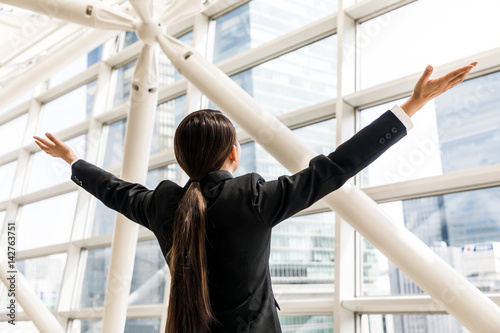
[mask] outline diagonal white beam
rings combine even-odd
[[[347,183],[343,187],[323,199],[330,207],[384,254],[447,311],[472,332],[495,332],[500,326],[500,308],[436,254],[405,227],[394,223],[378,208],[376,203],[360,190]],[[271,114],[263,109],[247,93],[216,67],[186,45],[168,36],[161,36],[157,38],[162,48],[177,69],[181,73],[244,129],[275,158],[293,173],[307,167],[308,162],[317,155]]]
[[[33,0],[2,0],[1,2],[42,14],[57,18],[65,21],[96,28],[116,30],[135,30],[135,23],[133,18],[127,14],[123,12],[118,8],[113,8],[102,2],[94,0],[73,0],[69,1]]]
[[[201,0],[173,0],[171,4],[161,16],[159,21],[168,27],[174,25],[178,22],[182,21],[188,17],[200,12],[204,9],[204,5],[202,4]]]
[[[130,3],[134,9],[134,10],[139,17],[142,21],[143,23],[148,24],[152,23],[153,15],[153,1],[151,0],[129,0]]]
[[[150,46],[145,44],[137,62],[132,83],[130,107],[128,115],[125,139],[122,173],[122,178],[130,182],[145,183],[147,173],[158,95],[156,56],[156,45]],[[113,233],[109,271],[106,286],[102,331],[108,333],[120,333],[124,332],[129,294],[134,264],[134,260],[138,236],[138,225],[130,222],[127,218],[118,213]]]
[[[8,289],[6,290],[12,290],[15,296],[15,300],[22,306],[25,312],[36,327],[41,333],[64,333],[65,331],[62,326],[37,295],[36,295],[31,286],[21,272],[15,269],[16,273],[9,273],[13,269],[8,265],[6,253],[2,250],[0,250],[0,278]],[[9,317],[10,309],[7,307],[7,317],[10,319],[15,319],[17,313],[13,313],[13,317]],[[8,302],[7,306],[14,304],[16,307],[15,312],[17,312],[17,306],[13,303]]]

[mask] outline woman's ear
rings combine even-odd
[[[237,146],[233,145],[231,151],[229,155],[229,159],[232,161],[237,162],[236,147]]]

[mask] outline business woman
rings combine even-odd
[[[349,179],[373,161],[406,134],[411,122],[409,118],[429,101],[464,80],[476,62],[434,80],[430,79],[432,67],[428,66],[416,84],[412,95],[401,107],[395,106],[340,146],[328,156],[320,155],[310,161],[309,167],[291,176],[282,176],[275,180],[266,182],[259,174],[251,173],[236,178],[231,175],[239,166],[241,150],[232,123],[220,111],[202,110],[189,114],[178,126],[174,139],[174,152],[180,166],[191,179],[182,187],[169,180],[162,181],[153,191],[141,185],[127,182],[77,157],[68,146],[48,132],[45,138],[35,136],[35,141],[47,154],[62,158],[72,166],[72,180],[111,208],[151,230],[156,236],[171,273],[171,284],[166,333],[232,332],[257,332],[266,333],[281,332],[277,311],[278,305],[273,295],[269,266],[271,231],[274,226],[307,207],[341,186]]]

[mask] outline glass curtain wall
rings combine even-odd
[[[455,1],[452,9],[446,0],[424,0],[375,9],[362,1],[343,2],[354,27],[352,37],[336,28],[338,5],[336,0],[251,1],[228,1],[207,19],[208,23],[169,32],[185,43],[196,47],[208,59],[228,72],[231,78],[267,110],[274,114],[318,154],[329,154],[352,129],[359,130],[395,104],[401,104],[410,91],[401,91],[399,83],[408,75],[419,72],[429,63],[438,68],[470,56],[493,59],[479,74],[429,104],[413,118],[414,127],[409,135],[351,181],[367,192],[395,222],[403,224],[482,291],[493,297],[500,288],[500,235],[498,174],[500,129],[500,83],[498,38],[477,38],[500,28],[495,15],[500,9],[496,1],[480,1],[472,7],[465,0]],[[116,214],[69,181],[70,167],[43,154],[32,142],[31,136],[53,131],[82,157],[120,176],[122,164],[130,87],[141,43],[134,32],[121,33],[85,55],[76,50],[72,62],[9,105],[0,107],[0,244],[5,247],[6,223],[15,221],[18,230],[17,267],[49,310],[67,319],[64,329],[72,333],[100,333],[114,224]],[[334,314],[336,229],[340,218],[321,202],[274,227],[270,266],[283,332],[332,332],[343,318]],[[153,189],[165,178],[181,183],[185,178],[174,158],[172,142],[175,128],[192,105],[216,108],[205,96],[194,102],[200,93],[180,75],[162,53],[159,58],[159,94],[146,187]],[[136,251],[125,332],[161,332],[169,284],[168,269],[154,235],[141,226]],[[356,272],[336,272],[356,279],[354,301],[389,299],[409,300],[411,296],[426,294],[371,244],[360,237],[355,260]],[[382,304],[379,311],[353,311],[350,317],[363,332],[467,332],[455,318],[437,311],[423,314],[416,305],[403,314],[384,310]],[[237,173],[258,172],[268,181],[290,173],[237,125],[243,158]],[[5,286],[0,284],[0,331],[38,332],[20,306],[17,328],[6,323],[6,307],[9,300]],[[375,97],[370,91],[387,85],[393,89]],[[422,190],[421,183],[434,181],[439,190]],[[353,74],[354,84],[348,85],[338,77]],[[458,188],[449,177],[465,179],[466,184]],[[336,119],[345,112],[342,123]],[[428,24],[421,26],[422,16]]]

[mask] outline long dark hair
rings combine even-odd
[[[219,111],[204,109],[190,114],[184,118],[176,130],[174,138],[174,151],[178,163],[191,179],[191,183],[179,203],[174,220],[173,229],[173,244],[166,257],[171,273],[171,281],[166,333],[203,333],[208,331],[209,324],[214,318],[210,305],[207,264],[205,245],[206,202],[202,194],[202,189],[199,181],[210,172],[220,169],[229,155],[236,140],[236,133],[234,127],[229,120]]]

